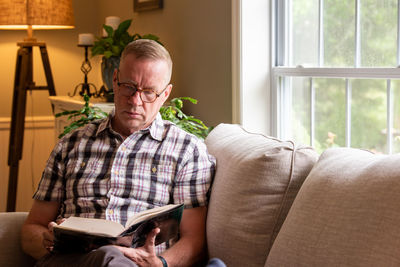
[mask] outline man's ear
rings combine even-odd
[[[113,78],[113,83],[115,83],[116,85],[117,81],[118,69],[116,69],[118,68],[114,69]]]
[[[163,93],[164,98],[165,100],[163,101],[167,100],[172,90],[173,85],[171,84],[169,84]]]

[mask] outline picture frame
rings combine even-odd
[[[158,9],[162,9],[163,7],[163,0],[134,0],[134,12],[140,12],[145,11]]]

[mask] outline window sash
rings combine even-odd
[[[291,12],[292,0],[273,0],[272,4],[273,16],[271,16],[272,21],[274,38],[272,38],[272,44],[273,52],[276,56],[273,63],[273,66],[291,66],[292,53],[290,43],[291,43],[292,29],[292,16]],[[361,9],[360,0],[354,0],[355,8],[355,42],[354,53],[355,51],[354,67],[359,69],[361,62],[361,31],[360,27]],[[318,67],[324,67],[324,18],[323,14],[324,4],[324,0],[319,0],[318,15],[319,13],[318,38]],[[397,7],[397,66],[400,66],[400,0],[397,0]]]
[[[350,79],[371,79],[375,78],[380,79],[386,79],[387,101],[387,118],[386,125],[387,153],[391,155],[393,148],[393,136],[392,132],[393,126],[393,92],[391,84],[391,78],[396,79],[400,79],[400,68],[309,68],[290,68],[278,67],[272,69],[272,73],[273,79],[276,84],[276,95],[278,106],[276,122],[278,122],[275,129],[277,129],[275,134],[280,138],[286,138],[285,133],[291,131],[290,120],[292,97],[291,77],[301,77],[310,79],[310,145],[314,146],[315,136],[315,97],[314,78],[346,78],[346,102],[345,143],[346,147],[351,147],[351,110],[352,88]]]
[[[345,131],[346,137],[346,147],[351,147],[351,105],[352,91],[350,79],[386,79],[387,101],[387,153],[392,153],[393,135],[392,137],[393,115],[393,94],[391,84],[391,79],[400,79],[400,68],[366,68],[360,67],[361,55],[360,20],[362,9],[361,11],[360,0],[354,0],[355,8],[355,48],[354,68],[340,68],[324,67],[324,19],[323,14],[324,0],[319,0],[318,37],[318,67],[309,68],[300,66],[298,67],[287,67],[292,65],[292,56],[291,45],[292,29],[291,4],[293,0],[273,0],[272,6],[273,13],[271,17],[271,22],[273,34],[271,47],[273,58],[271,72],[271,95],[272,105],[271,113],[272,117],[271,124],[271,130],[273,135],[281,138],[285,138],[284,133],[292,130],[289,121],[292,96],[291,79],[283,79],[286,77],[304,77],[310,79],[310,144],[313,145],[315,137],[315,92],[313,78],[346,78],[346,127]],[[397,3],[397,66],[400,66],[400,0]]]

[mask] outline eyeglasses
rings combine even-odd
[[[138,92],[140,97],[143,102],[147,103],[151,103],[153,102],[167,89],[168,85],[158,94],[151,89],[145,89],[147,88],[142,89],[138,88],[134,83],[130,82],[119,82],[119,71],[118,69],[117,80],[117,84],[119,87],[119,93],[123,96],[128,97],[132,97],[137,92]]]

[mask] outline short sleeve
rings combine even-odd
[[[63,143],[61,139],[51,153],[49,158],[47,161],[46,166],[44,170],[37,190],[33,196],[33,198],[37,200],[50,201],[57,201],[62,202],[65,196],[65,192],[63,182],[64,165],[62,157],[63,147]]]
[[[184,203],[186,208],[193,208],[208,205],[208,194],[215,172],[215,159],[212,155],[208,154],[206,146],[202,141],[199,140],[194,143],[192,147],[186,152],[184,164],[175,177],[175,185],[173,191],[174,203]]]

